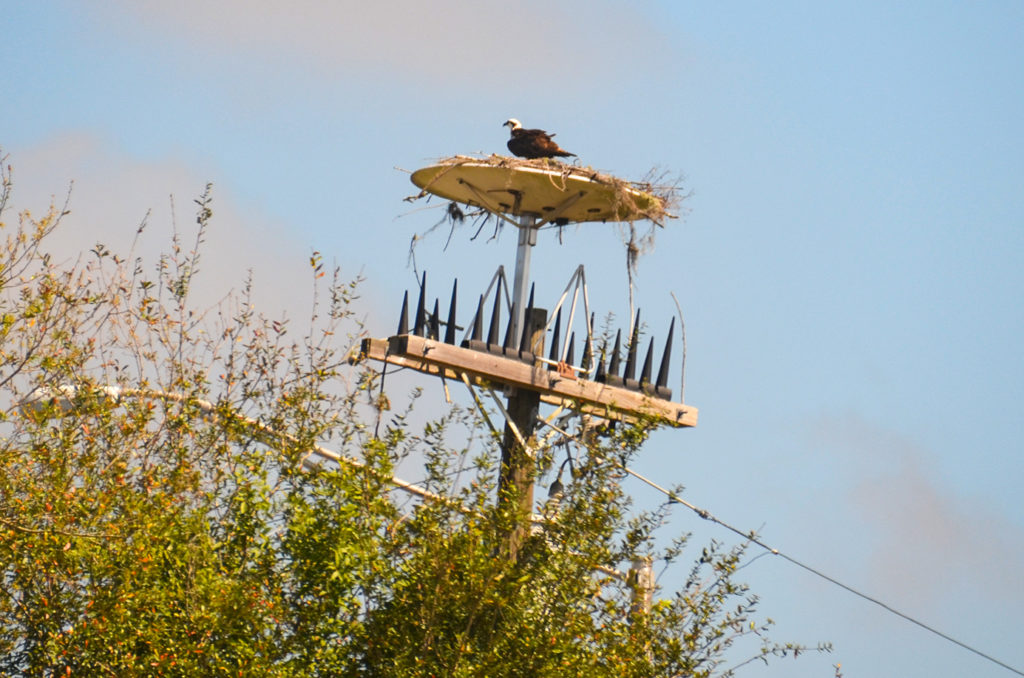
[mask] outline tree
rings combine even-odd
[[[0,218],[7,245],[0,260],[0,669],[6,675],[535,676],[705,676],[723,673],[727,648],[747,635],[758,638],[757,657],[800,651],[765,639],[766,624],[754,620],[758,600],[733,579],[744,548],[707,547],[681,589],[642,612],[634,604],[635,585],[616,576],[637,552],[654,552],[654,532],[669,512],[636,513],[616,481],[647,435],[640,425],[582,443],[573,477],[512,560],[495,557],[503,535],[521,518],[493,501],[498,443],[472,411],[451,407],[417,430],[408,422],[416,397],[393,413],[373,371],[347,364],[361,329],[352,311],[358,286],[326,271],[318,253],[309,262],[316,289],[309,329],[295,334],[290,324],[258,314],[248,290],[209,310],[196,309],[191,301],[200,261],[200,244],[213,216],[210,187],[197,200],[196,239],[190,248],[177,236],[151,272],[144,261],[97,246],[72,264],[56,264],[46,253],[48,239],[69,212],[53,205],[41,219],[24,212],[8,225],[11,177],[4,169]],[[394,466],[410,456],[423,461],[428,478],[419,496],[398,492],[391,480]],[[658,557],[673,561],[682,553],[683,539]]]

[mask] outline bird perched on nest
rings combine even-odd
[[[518,120],[511,118],[502,125],[509,127],[511,136],[507,144],[509,150],[516,156],[530,159],[543,158],[576,156],[576,154],[566,151],[551,139],[555,134],[550,134],[540,129],[524,129]]]

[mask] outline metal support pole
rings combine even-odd
[[[524,213],[520,217],[513,285],[513,306],[514,314],[511,320],[512,324],[512,336],[517,337],[521,336],[530,280],[530,260],[533,247],[537,242],[536,215]]]

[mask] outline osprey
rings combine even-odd
[[[550,134],[540,129],[524,129],[519,121],[513,118],[506,121],[503,126],[509,126],[511,135],[507,144],[508,148],[515,156],[532,159],[539,158],[547,158],[556,156],[565,157],[577,155],[561,148],[551,139],[555,134]]]

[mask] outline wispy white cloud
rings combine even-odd
[[[598,99],[614,95],[617,79],[634,77],[639,70],[648,75],[667,61],[663,54],[676,48],[643,4],[624,4],[600,0],[564,0],[560,2],[524,0],[514,3],[487,3],[458,0],[368,2],[304,0],[283,3],[266,0],[179,0],[173,3],[145,3],[121,1],[92,6],[97,25],[147,40],[177,40],[189,54],[245,55],[259,64],[289,62],[327,74],[373,78],[385,75],[409,77],[432,83],[462,86],[479,91],[504,90],[526,98],[552,89],[578,93],[582,86]]]
[[[867,561],[867,580],[872,590],[915,603],[927,603],[948,595],[951,590],[980,592],[994,600],[1024,593],[1020,587],[1020,573],[1024,565],[1024,527],[996,511],[980,497],[966,496],[939,477],[928,461],[936,457],[925,448],[897,432],[875,426],[855,415],[819,419],[814,430],[815,445],[824,453],[837,455],[845,474],[839,483],[846,488],[850,508],[856,511],[865,529],[854,540],[872,545]]]
[[[209,177],[199,177],[196,170],[173,159],[139,160],[88,133],[63,133],[31,147],[4,148],[13,171],[13,210],[28,210],[37,216],[45,212],[52,201],[59,207],[68,199],[70,212],[48,243],[53,255],[68,262],[85,255],[98,243],[117,255],[127,256],[142,222],[147,224],[133,252],[154,268],[160,253],[169,251],[172,235],[177,229],[184,245],[190,249],[196,234],[194,199],[202,193]],[[214,218],[202,244],[196,303],[208,307],[242,285],[251,269],[254,277],[254,291],[260,306],[272,315],[294,308],[297,300],[310,298],[308,251],[284,239],[285,228],[244,207],[215,185],[213,193]]]

